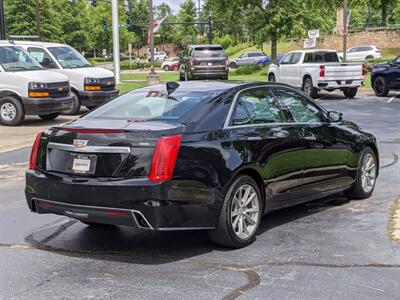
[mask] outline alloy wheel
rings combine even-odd
[[[304,92],[308,95],[312,94],[311,93],[311,88],[312,90],[311,84],[309,80],[306,80],[304,84]]]
[[[377,79],[375,82],[374,86],[375,90],[379,93],[382,93],[383,89],[383,83],[381,79]]]
[[[370,153],[368,153],[364,156],[363,160],[361,172],[361,182],[364,192],[369,193],[374,187],[375,182],[376,178],[376,164],[374,156]]]
[[[11,103],[10,102],[6,102],[1,105],[0,111],[2,119],[6,121],[11,121],[15,118],[17,114],[17,110],[15,106]]]
[[[254,233],[258,226],[259,221],[260,207],[259,200],[257,194],[255,190],[251,185],[245,184],[238,188],[233,198],[231,209],[231,220],[232,228],[236,236],[241,239],[245,240],[251,237]]]

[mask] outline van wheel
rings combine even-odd
[[[388,95],[389,91],[389,89],[386,81],[384,77],[380,76],[381,77],[377,77],[373,83],[373,88],[376,95],[380,97],[384,97]]]
[[[375,187],[376,180],[378,168],[377,160],[374,151],[370,147],[366,147],[362,153],[359,162],[358,167],[357,176],[356,180],[351,189],[345,192],[346,196],[350,198],[361,199],[365,199],[369,197],[372,193]]]
[[[269,82],[276,82],[276,79],[274,74],[269,74],[268,79]]]
[[[72,106],[68,109],[64,111],[63,110],[63,114],[68,115],[75,115],[79,113],[81,105],[80,101],[77,94],[73,91],[71,91],[71,95],[73,96],[73,101]]]
[[[44,120],[52,120],[56,118],[61,114],[57,113],[50,113],[52,114],[40,115],[39,116],[40,118]]]
[[[7,126],[15,126],[20,125],[23,121],[25,117],[25,112],[21,103],[19,100],[12,96],[6,96],[0,99],[0,123]]]
[[[209,236],[212,242],[218,245],[233,248],[242,248],[254,242],[256,238],[256,234],[261,220],[263,209],[261,194],[255,181],[250,177],[246,175],[241,175],[232,183],[225,197],[220,213],[217,225],[215,229],[209,231]]]
[[[348,98],[354,98],[356,96],[358,89],[359,88],[344,88],[343,91],[345,97]]]
[[[313,83],[311,78],[310,77],[306,77],[303,82],[302,90],[308,95],[313,98],[316,98],[318,95],[318,89],[313,86]]]

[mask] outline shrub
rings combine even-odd
[[[215,43],[218,44],[219,44],[225,49],[229,48],[232,45],[232,41],[233,42],[231,37],[229,36],[231,35],[224,35],[223,37],[217,38],[215,39]]]
[[[245,43],[241,44],[240,44],[233,46],[229,47],[226,49],[225,50],[227,56],[229,57],[233,56],[239,52],[249,47],[249,44]]]
[[[262,67],[258,65],[251,65],[247,66],[239,67],[239,68],[235,70],[235,74],[238,75],[248,75],[256,73],[262,70]]]

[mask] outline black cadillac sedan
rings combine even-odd
[[[54,127],[38,134],[32,149],[29,167],[26,173],[26,197],[30,210],[39,214],[52,213],[70,217],[92,226],[99,224],[123,225],[152,230],[178,230],[207,229],[211,240],[219,245],[236,248],[245,246],[254,241],[263,215],[274,210],[312,200],[342,191],[354,198],[368,198],[373,191],[379,168],[378,151],[375,137],[353,123],[343,120],[340,113],[325,110],[298,89],[278,83],[218,82],[201,81],[163,84],[143,88],[126,94],[60,127]]]

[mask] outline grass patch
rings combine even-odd
[[[120,94],[123,94],[136,89],[146,86],[146,82],[134,82],[132,83],[122,83],[117,85],[118,90],[119,88]]]
[[[141,72],[139,73],[127,73],[121,74],[121,80],[130,80],[143,81],[147,81],[147,78],[148,72]],[[158,73],[160,77],[160,81],[163,82],[171,81],[175,81],[179,80],[179,72],[161,72],[159,73]]]

